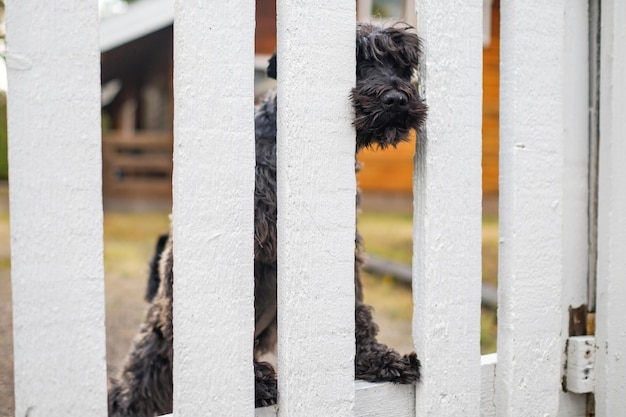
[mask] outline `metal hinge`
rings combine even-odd
[[[592,393],[595,388],[595,367],[596,349],[595,336],[573,336],[568,338],[567,349],[566,384],[566,391],[581,394]]]

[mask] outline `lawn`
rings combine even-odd
[[[0,91],[0,180],[6,180],[8,177],[8,155],[7,132],[6,98],[6,94]]]

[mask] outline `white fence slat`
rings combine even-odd
[[[495,417],[495,378],[497,362],[497,353],[485,355],[481,356],[481,396],[480,417]]]
[[[356,381],[355,402],[355,416],[362,417],[386,417],[390,416],[399,417],[415,417],[415,386],[407,384],[404,385],[385,382],[383,383],[373,383],[362,381]]]
[[[600,90],[600,158],[598,216],[597,312],[596,331],[598,348],[596,370],[596,416],[603,417],[622,415],[626,407],[626,327],[623,322],[626,315],[626,259],[624,255],[626,245],[626,117],[626,81],[624,77],[626,70],[626,4],[619,0],[607,0],[601,2],[602,28]]]
[[[561,303],[561,342],[564,347],[569,333],[569,307],[578,307],[587,303],[588,261],[589,241],[588,237],[589,171],[589,88],[589,50],[586,46],[589,41],[589,5],[587,1],[570,1],[564,13],[564,33],[570,47],[564,48],[563,100],[564,106],[564,137],[565,145],[563,149],[564,168],[562,213],[563,217],[563,273],[563,285]],[[558,415],[562,417],[584,417],[586,409],[586,396],[561,391]]]
[[[255,4],[244,0],[199,3],[179,0],[175,2],[174,48],[175,126],[173,189],[174,287],[174,416],[238,416],[253,415],[254,382],[252,360],[254,330],[253,279],[253,203],[255,151],[254,146],[253,89]]]
[[[565,4],[563,0],[535,2],[513,0],[501,3],[500,188],[500,231],[498,337],[498,362],[496,376],[496,410],[498,416],[556,416],[558,411],[564,346],[562,338],[562,241],[563,227],[562,218],[564,122],[563,106],[564,92],[564,22]]]
[[[373,383],[362,381],[355,381],[355,392],[354,417],[411,417],[415,416],[415,386],[407,384],[395,384],[387,382],[377,383]],[[278,414],[279,407],[274,405],[269,407],[255,409],[255,417],[276,417]]]
[[[98,39],[98,11],[96,2],[19,0],[7,2],[7,57],[9,93],[8,116],[11,185],[10,190],[14,350],[15,416],[106,416],[106,387],[101,179],[100,104],[100,75]]]
[[[481,247],[481,154],[482,62],[482,1],[458,2],[437,2],[421,0],[417,2],[418,31],[424,42],[424,62],[421,71],[420,87],[424,90],[429,113],[425,131],[418,135],[414,188],[414,242],[413,283],[414,305],[413,334],[416,350],[423,366],[423,377],[416,389],[416,415],[457,416],[478,416],[480,401],[480,351]]]
[[[279,415],[292,417],[317,415],[352,416],[354,396],[354,274],[355,178],[354,169],[355,135],[351,125],[352,111],[348,96],[355,82],[355,12],[353,1],[324,0],[299,2],[279,1],[277,5],[278,29],[278,244],[278,353]],[[322,33],[320,37],[320,22],[324,22]]]

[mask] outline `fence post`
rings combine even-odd
[[[590,28],[589,1],[570,1],[564,13],[564,37],[570,46],[563,49],[563,142],[563,157],[562,236],[563,253],[562,264],[561,326],[561,346],[565,346],[566,341],[569,336],[569,309],[578,307],[587,303],[588,297],[589,245],[589,160],[590,154],[589,147],[589,107],[590,91],[587,87],[590,81],[590,53],[588,49]],[[586,405],[586,396],[560,390],[559,407],[559,417],[584,416]]]
[[[101,176],[100,80],[97,2],[19,0],[7,2],[7,59],[9,92],[8,117],[10,164],[11,266],[13,301],[15,410],[16,416],[106,416],[106,387]]]
[[[563,250],[562,234],[564,118],[564,30],[565,0],[530,2],[520,0],[512,0],[501,3],[501,44],[500,223],[498,339],[498,362],[496,376],[496,410],[498,416],[526,416],[533,415],[556,416],[559,408],[564,346],[562,338]]]
[[[425,130],[418,135],[414,185],[415,210],[414,215],[414,259],[413,266],[414,314],[413,335],[417,352],[423,364],[423,379],[416,387],[416,415],[449,416],[478,416],[480,404],[480,340],[481,260],[481,180],[482,37],[483,1],[460,2],[440,2],[418,0],[418,31],[424,42],[424,60],[421,71],[420,87],[425,93],[429,114]]]
[[[355,80],[355,3],[344,0],[301,1],[297,3],[280,0],[277,5],[278,31],[278,231],[278,322],[279,416],[351,416],[354,399],[354,237],[355,213],[354,132],[351,126],[351,108],[348,97]]]
[[[253,89],[255,11],[253,2],[241,0],[202,2],[176,0],[175,5],[174,46],[174,90],[175,100],[173,198],[174,271],[174,416],[239,416],[254,415],[253,345],[254,329],[253,205],[255,150],[254,146]]]
[[[626,136],[626,83],[624,77],[626,70],[626,4],[619,0],[605,0],[601,2],[602,30],[601,34],[600,115],[600,131],[598,225],[597,303],[596,330],[598,347],[596,373],[596,416],[601,417],[616,416],[624,413],[626,402],[624,395],[626,391],[626,332],[623,327],[626,314],[626,257],[624,253],[626,242]]]

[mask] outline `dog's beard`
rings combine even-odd
[[[426,117],[426,106],[418,96],[413,87],[400,86],[396,89],[402,92],[408,97],[408,104],[406,108],[398,109],[389,109],[384,106],[381,99],[384,94],[389,91],[389,88],[375,88],[368,82],[359,82],[352,92],[351,98],[355,114],[353,122],[357,135],[357,150],[366,147],[375,147],[384,149],[390,146],[395,146],[401,142],[409,140],[409,134],[412,129],[420,129]]]

